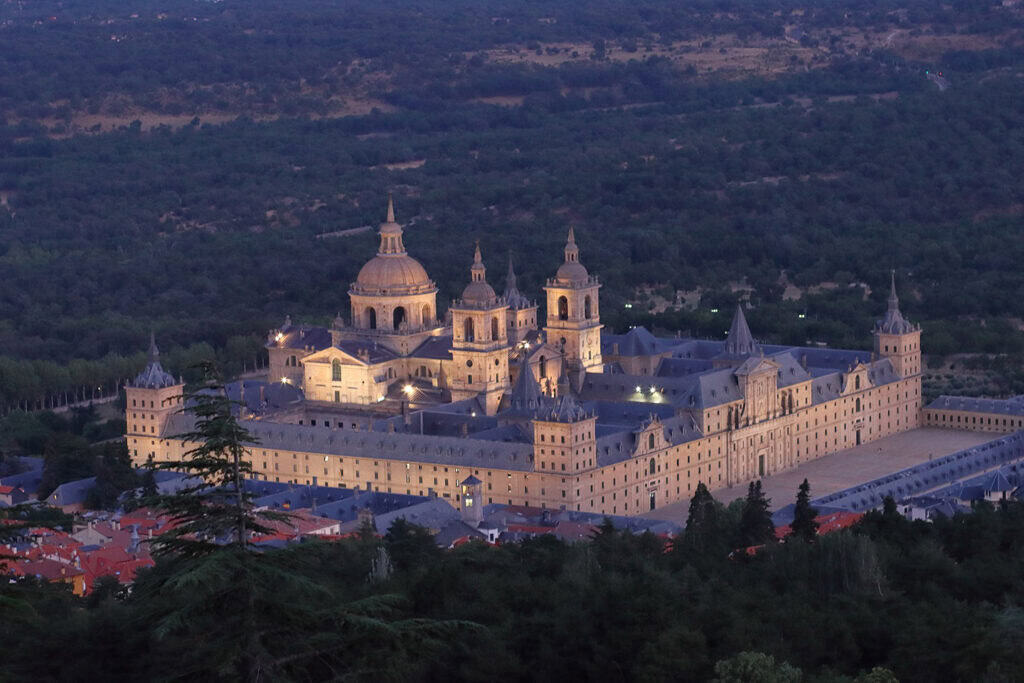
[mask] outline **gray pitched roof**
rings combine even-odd
[[[642,356],[653,355],[661,352],[666,349],[661,342],[642,326],[632,327],[625,335],[603,335],[609,338],[602,343],[603,353],[615,354],[615,345],[617,345],[617,355],[624,356]]]
[[[292,325],[289,318],[280,330],[281,338],[268,341],[267,346],[303,350],[310,348],[316,352],[332,345],[332,336],[328,328],[302,324]]]
[[[532,369],[528,363],[521,363],[519,374],[509,396],[509,409],[522,413],[528,414],[545,409],[550,402],[543,394],[533,374]]]
[[[1024,403],[1019,400],[1021,396],[1008,399],[995,399],[968,397],[942,395],[929,403],[926,409],[991,413],[996,414],[1018,416],[1024,416]]]
[[[452,335],[442,335],[440,336],[433,336],[428,338],[409,355],[414,358],[437,360],[451,360]]]
[[[130,385],[139,388],[163,388],[175,385],[176,383],[173,377],[163,369],[159,361],[159,351],[156,345],[154,336],[151,332],[149,351],[149,360],[146,366],[135,378]]]
[[[743,312],[741,304],[737,306],[725,344],[724,353],[731,356],[741,356],[750,355],[758,352],[758,348],[753,338]]]
[[[253,448],[331,454],[347,457],[425,462],[468,467],[487,467],[528,472],[532,466],[533,449],[529,443],[485,440],[473,437],[425,436],[414,433],[365,431],[271,422],[264,420],[241,420],[240,422],[260,443]],[[177,414],[170,419],[169,434],[191,432],[191,415]]]
[[[876,330],[883,333],[892,334],[904,334],[915,331],[917,328],[912,324],[904,319],[899,309],[899,301],[896,293],[895,282],[895,275],[893,270],[890,294],[888,300],[888,307],[884,318],[876,323]]]
[[[531,307],[531,303],[524,295],[520,293],[517,287],[517,278],[514,270],[511,253],[509,253],[508,262],[508,271],[506,277],[506,287],[504,293],[504,297],[511,309],[523,309]]]

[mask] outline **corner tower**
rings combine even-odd
[[[488,415],[492,415],[497,412],[503,394],[509,386],[508,358],[511,345],[507,332],[508,306],[504,298],[499,298],[486,280],[486,271],[478,244],[475,249],[470,282],[463,291],[461,299],[453,302],[451,306],[453,340],[452,345],[453,368],[449,381],[453,401],[479,396]]]
[[[899,301],[896,293],[895,280],[895,271],[891,273],[891,288],[885,317],[877,322],[873,332],[875,353],[879,356],[889,358],[897,374],[904,379],[921,373],[920,326],[912,324],[903,317],[899,309]]]
[[[602,372],[603,366],[600,344],[601,330],[603,326],[600,322],[598,295],[600,284],[597,277],[589,275],[588,271],[579,261],[579,251],[574,238],[574,230],[570,227],[564,253],[564,261],[553,278],[549,278],[544,288],[547,294],[547,313],[546,330],[548,343],[561,347],[567,365],[572,369],[594,372]]]
[[[155,343],[155,336],[151,333],[148,364],[136,377],[125,385],[126,399],[126,440],[133,467],[143,466],[150,457],[159,460],[165,457],[164,446],[167,424],[172,414],[183,409],[184,383],[177,381],[163,369],[159,361],[159,351]]]

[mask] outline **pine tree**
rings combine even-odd
[[[797,494],[793,521],[791,525],[791,532],[789,536],[801,539],[807,542],[812,542],[817,538],[818,524],[816,520],[819,511],[810,505],[810,488],[808,480],[805,478],[800,486]]]
[[[739,532],[739,542],[742,547],[747,547],[764,544],[775,540],[774,529],[769,510],[770,501],[763,494],[761,481],[759,480],[755,483],[749,483],[748,492],[744,505],[740,521]]]
[[[710,551],[720,545],[721,525],[719,505],[702,482],[698,484],[690,503],[686,526],[678,549],[688,553],[702,554]]]
[[[156,468],[187,473],[196,478],[197,483],[168,496],[159,496],[154,499],[155,506],[169,513],[176,526],[153,541],[154,553],[181,556],[201,556],[215,551],[230,543],[245,551],[251,550],[252,535],[273,533],[264,521],[288,519],[286,514],[266,511],[254,512],[252,504],[252,495],[244,489],[244,480],[252,475],[251,462],[245,458],[248,448],[256,444],[256,440],[238,421],[232,412],[232,404],[217,378],[212,363],[202,366],[208,378],[203,389],[187,396],[187,411],[194,419],[193,430],[179,436],[184,442],[197,445],[185,453],[182,460],[155,463]]]
[[[181,438],[194,445],[181,461],[156,463],[157,468],[184,471],[202,480],[172,496],[157,496],[153,503],[171,514],[176,526],[155,541],[155,554],[162,560],[155,570],[136,581],[133,597],[141,604],[145,621],[152,624],[158,641],[150,660],[154,675],[164,676],[169,669],[179,678],[244,680],[317,679],[365,672],[365,667],[380,667],[378,651],[400,652],[407,656],[417,650],[436,649],[464,624],[395,618],[402,601],[394,595],[373,596],[347,603],[330,587],[303,576],[305,553],[258,549],[252,536],[271,533],[265,520],[288,519],[286,514],[255,511],[243,483],[252,470],[245,453],[256,441],[232,415],[232,406],[221,385],[211,379],[203,390],[188,397],[187,409],[195,418],[194,429]],[[410,660],[400,655],[386,665],[397,668]],[[388,573],[386,566],[376,565],[377,576]]]

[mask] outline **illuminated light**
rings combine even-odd
[[[632,308],[632,304],[631,303],[628,303],[624,304],[624,306],[625,308],[630,309]]]
[[[281,383],[284,384],[289,384],[291,383],[289,378],[285,377],[282,377],[281,379]]]
[[[284,336],[282,332],[278,332],[275,337],[275,341],[279,343],[283,338]]]
[[[410,384],[406,384],[403,388],[405,394],[410,397],[414,394],[416,390],[414,386]]]
[[[719,311],[719,309],[717,308],[713,308],[709,310],[711,311],[709,312],[714,313],[718,313]]]
[[[378,402],[382,402],[385,400],[385,396],[383,394],[378,396]]]
[[[642,387],[638,385],[635,388],[636,393],[641,393],[642,391]]]
[[[799,315],[798,313],[798,318],[801,319],[805,319],[806,317],[806,315],[802,313],[800,313]]]
[[[471,413],[471,417],[476,417],[476,412],[474,411],[472,412]]]

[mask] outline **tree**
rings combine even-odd
[[[802,672],[798,669],[785,662],[777,662],[772,656],[758,652],[741,652],[733,657],[717,662],[714,667],[716,676],[715,683],[798,683],[802,677]]]
[[[742,548],[767,543],[774,540],[774,525],[771,520],[769,506],[770,502],[763,494],[761,481],[749,483],[747,496],[745,500],[739,526],[739,542]]]
[[[157,496],[153,503],[170,514],[176,526],[155,542],[155,553],[162,561],[152,576],[144,576],[136,590],[144,616],[153,623],[160,647],[153,659],[154,672],[172,664],[178,676],[255,681],[270,678],[326,678],[359,671],[376,657],[369,644],[398,654],[388,666],[399,670],[410,653],[438,646],[461,627],[460,623],[394,619],[402,600],[394,595],[373,596],[345,603],[332,588],[301,573],[304,554],[260,550],[255,536],[272,533],[265,521],[287,519],[288,515],[255,510],[243,483],[252,467],[245,454],[256,441],[236,419],[222,385],[218,383],[211,363],[202,368],[209,379],[203,389],[187,397],[187,412],[194,416],[194,429],[183,437],[195,446],[179,461],[157,463],[156,468],[182,470],[203,481],[169,496]],[[192,635],[198,631],[207,634],[199,643]]]
[[[791,532],[789,536],[798,538],[810,543],[817,537],[818,525],[816,519],[818,512],[810,503],[810,488],[808,480],[805,478],[800,486],[797,494],[793,521],[791,525]]]
[[[690,503],[686,525],[683,536],[683,545],[688,549],[698,552],[703,552],[708,549],[714,539],[720,532],[718,521],[719,512],[717,503],[708,490],[703,482],[699,482]]]

